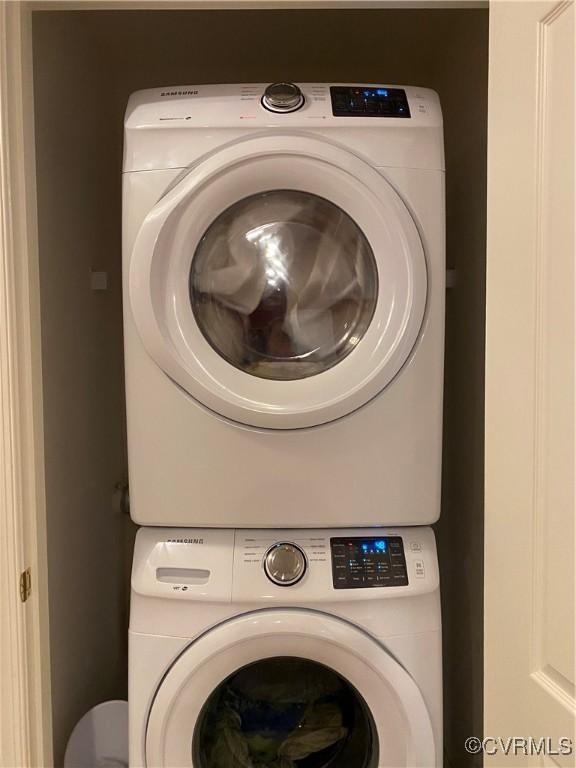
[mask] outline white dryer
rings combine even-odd
[[[444,308],[444,170],[442,118],[437,94],[423,88],[310,84],[261,85],[198,86],[141,91],[130,97],[125,122],[123,230],[126,387],[132,517],[141,524],[253,527],[412,524],[432,523],[439,515],[442,413]]]
[[[296,530],[140,529],[133,564],[129,655],[130,767],[177,768],[345,768],[442,768],[442,725],[441,627],[438,571],[433,531],[427,527],[373,530]]]

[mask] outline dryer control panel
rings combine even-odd
[[[444,170],[443,123],[439,95],[431,89],[403,84],[353,83],[268,82],[262,83],[206,84],[146,89],[132,94],[127,107],[125,121],[124,172],[176,168],[183,169],[230,143],[241,140],[261,131],[280,131],[284,143],[290,131],[311,133],[330,142],[337,139],[335,131],[341,130],[338,143],[360,155],[374,167],[387,167],[434,170]],[[227,129],[226,140],[219,129]],[[351,126],[359,132],[346,133]]]

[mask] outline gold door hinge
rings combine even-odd
[[[20,597],[22,602],[26,602],[31,592],[31,570],[32,569],[28,568],[20,574]]]

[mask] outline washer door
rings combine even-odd
[[[376,641],[345,622],[318,612],[297,610],[267,610],[247,614],[227,622],[201,636],[180,655],[162,681],[151,706],[146,735],[146,764],[155,768],[218,768],[233,766],[245,768],[327,768],[352,764],[356,768],[430,768],[435,765],[435,745],[430,718],[420,691],[411,677]]]
[[[165,373],[206,407],[228,418],[252,426],[288,429],[314,426],[341,417],[370,400],[394,378],[410,354],[419,333],[426,305],[427,280],[425,257],[416,226],[403,202],[385,179],[365,162],[339,146],[308,137],[273,135],[254,138],[229,145],[195,165],[151,210],[141,228],[133,248],[129,276],[130,302],[137,327],[148,352]]]

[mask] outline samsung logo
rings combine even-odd
[[[168,538],[167,543],[193,544],[200,544],[200,545],[204,544],[204,538]]]
[[[170,96],[196,95],[200,94],[198,90],[173,90],[169,91],[161,91],[161,97]]]

